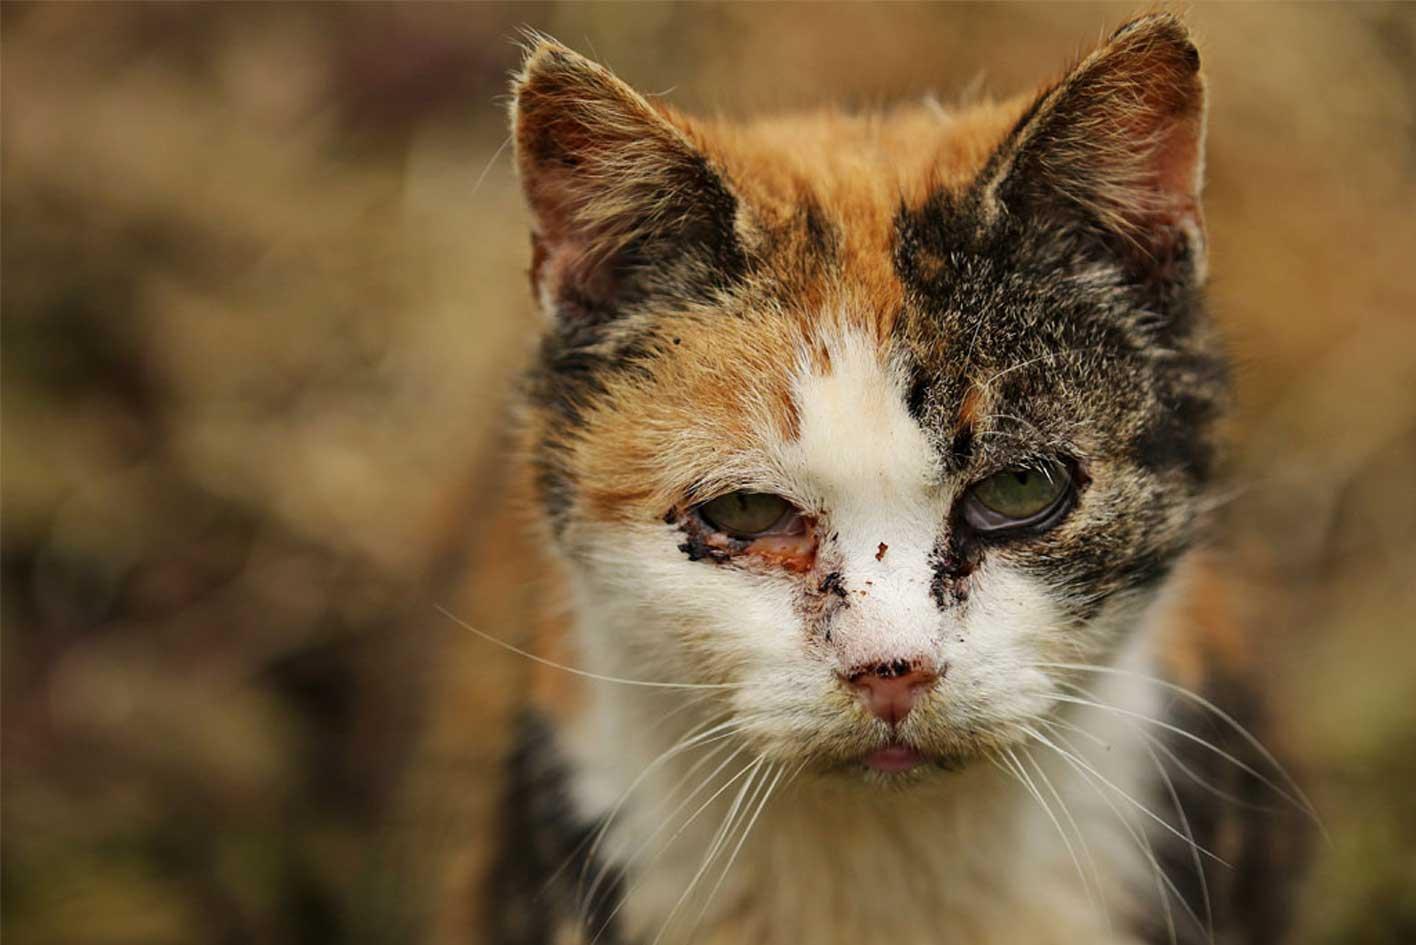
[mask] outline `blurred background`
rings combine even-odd
[[[267,5],[3,3],[0,283],[3,291],[3,931],[10,944],[469,941],[506,723],[525,670],[435,612],[442,603],[503,639],[525,639],[537,587],[496,549],[514,538],[503,495],[507,398],[537,328],[527,289],[528,239],[505,138],[505,92],[519,25],[538,27],[686,108],[737,114],[829,103],[865,108],[934,91],[943,101],[1029,89],[1134,11],[1131,6]],[[1190,11],[1212,87],[1208,193],[1214,307],[1241,365],[1237,452],[1221,542],[1272,681],[1276,730],[1332,831],[1301,897],[1300,943],[1416,942],[1416,268],[1416,5],[1197,6]]]

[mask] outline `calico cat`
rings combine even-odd
[[[521,440],[541,538],[570,603],[562,683],[577,690],[528,711],[510,766],[488,937],[494,945],[714,943],[1115,943],[1280,940],[1300,837],[1272,806],[1311,807],[1254,736],[1259,713],[1218,576],[1203,559],[1230,395],[1226,358],[1205,310],[1206,246],[1201,206],[1205,97],[1198,53],[1181,21],[1163,13],[1134,20],[1038,94],[956,110],[923,105],[863,116],[824,112],[741,123],[690,118],[638,94],[598,64],[538,37],[513,85],[516,162],[533,219],[531,283],[549,323],[525,391]]]

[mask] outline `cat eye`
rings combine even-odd
[[[710,527],[734,538],[749,539],[770,535],[789,535],[799,533],[804,527],[804,521],[798,509],[784,498],[773,494],[738,491],[714,499],[699,506],[697,513]]]
[[[1048,461],[1039,465],[1009,468],[990,475],[971,486],[966,494],[963,510],[964,519],[979,532],[996,532],[1024,528],[1050,527],[1069,509],[1074,493],[1073,479],[1066,465],[1056,461]]]

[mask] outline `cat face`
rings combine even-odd
[[[1194,538],[1215,455],[1226,372],[1200,306],[1205,251],[1198,203],[1204,99],[1196,52],[1176,20],[1162,15],[1133,22],[1038,97],[953,113],[923,108],[860,118],[830,115],[738,125],[693,121],[648,102],[600,67],[550,42],[537,46],[517,82],[513,116],[519,168],[534,218],[533,285],[551,322],[527,388],[526,447],[551,540],[571,573],[587,661],[624,676],[721,684],[708,701],[769,758],[881,778],[916,777],[933,763],[948,767],[1020,739],[1019,726],[1051,707],[1060,663],[1093,661],[1113,651]]]

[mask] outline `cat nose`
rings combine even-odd
[[[848,685],[857,691],[866,707],[872,714],[893,726],[904,720],[914,706],[919,696],[937,682],[944,672],[929,661],[898,659],[859,667],[842,675]]]

